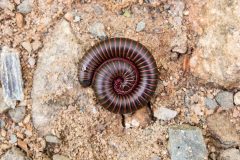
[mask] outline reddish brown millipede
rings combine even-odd
[[[103,107],[112,112],[124,114],[133,112],[140,108],[148,103],[151,97],[154,93],[157,87],[158,75],[157,66],[155,61],[153,57],[147,48],[138,42],[130,39],[124,38],[112,38],[103,41],[97,44],[87,51],[87,52],[83,57],[81,61],[80,66],[79,76],[80,84],[85,87],[92,85],[98,100]]]

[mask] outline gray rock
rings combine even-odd
[[[59,138],[53,135],[49,135],[45,136],[46,143],[47,142],[52,143],[60,143],[61,142]]]
[[[199,128],[190,126],[188,125],[181,125],[179,126],[174,126],[169,128],[169,151],[171,155],[171,159],[174,160],[202,160],[207,159],[207,151],[202,134],[201,130]]]
[[[225,91],[220,91],[216,96],[216,98],[215,98],[218,103],[219,103],[219,105],[225,109],[228,109],[234,107],[233,100],[233,93]]]
[[[13,4],[8,0],[0,0],[0,8],[3,9],[8,9],[12,11],[14,10],[14,4]]]
[[[206,97],[205,100],[205,106],[209,109],[213,109],[213,110],[218,106],[217,102],[213,99]]]
[[[235,126],[232,123],[230,117],[228,113],[224,112],[225,113],[218,113],[214,114],[207,118],[207,122],[208,130],[210,133],[217,146],[220,146],[224,148],[234,147],[238,145],[240,145],[240,137]]]
[[[0,120],[0,128],[4,128],[5,126],[5,121],[1,119]]]
[[[18,107],[14,109],[10,110],[9,110],[8,114],[9,112],[9,115],[14,122],[18,123],[22,121],[26,113],[26,109],[25,106],[20,106],[22,107]]]
[[[21,4],[18,5],[17,10],[21,13],[26,14],[31,12],[32,10],[34,0],[23,0]]]
[[[240,91],[238,91],[234,96],[234,101],[235,105],[240,105]]]
[[[220,153],[219,160],[240,160],[240,150],[238,149],[233,148],[225,150]]]
[[[89,31],[92,35],[101,39],[102,39],[106,38],[105,29],[104,25],[103,24],[99,22],[96,22],[94,23],[90,26]]]
[[[9,48],[5,46],[5,47],[2,48],[1,57],[1,81],[3,89],[3,94],[5,103],[14,107],[16,107],[14,105],[17,100],[22,101],[24,98],[23,87],[23,83],[21,69],[19,55],[17,51],[13,49]]]
[[[15,134],[11,134],[10,137],[9,143],[13,144],[17,142],[17,136]]]
[[[71,160],[69,158],[62,155],[56,154],[57,155],[53,155],[52,160]]]
[[[12,148],[5,153],[0,159],[1,160],[30,160],[30,159],[26,157],[24,153],[19,149],[15,147]]]
[[[77,102],[82,103],[80,106],[85,106],[88,102],[85,95],[87,91],[83,91],[78,81],[78,64],[81,57],[84,53],[81,49],[78,40],[72,32],[70,25],[66,20],[61,20],[55,27],[52,34],[46,37],[43,48],[39,54],[38,60],[38,64],[34,75],[32,95],[33,104],[32,105],[32,117],[34,126],[42,136],[50,133],[52,125],[50,122],[54,121],[59,110],[67,106]]]
[[[137,25],[136,27],[136,31],[139,32],[143,31],[145,27],[145,22],[144,21],[140,21]]]
[[[160,107],[155,110],[154,111],[154,117],[155,117],[160,120],[164,120],[166,121],[174,118],[175,116],[176,118],[177,113],[176,111],[168,109],[169,108],[162,107]]]
[[[215,83],[229,89],[234,88],[240,88],[240,57],[239,55],[240,51],[240,47],[239,43],[240,39],[239,35],[240,33],[240,17],[239,8],[235,5],[239,3],[239,0],[232,0],[230,4],[228,0],[214,0],[207,2],[207,5],[200,4],[193,7],[199,8],[203,8],[200,10],[195,8],[195,16],[192,16],[195,24],[195,30],[200,36],[191,58],[190,63],[191,72],[197,77],[201,78],[203,83]],[[196,16],[198,17],[199,20],[196,20]]]

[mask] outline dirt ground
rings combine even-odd
[[[21,13],[17,7],[23,1],[17,0],[10,0],[8,6],[4,9],[0,9],[0,46],[7,46],[17,49],[20,54],[24,85],[25,100],[17,106],[26,105],[26,112],[24,118],[21,122],[15,123],[7,113],[1,113],[0,117],[6,124],[0,131],[0,156],[13,146],[18,146],[30,159],[50,159],[57,154],[63,155],[71,159],[109,159],[170,160],[170,155],[168,148],[168,128],[173,125],[186,124],[199,127],[202,131],[210,160],[219,155],[223,148],[218,146],[211,137],[206,122],[208,116],[222,111],[221,106],[214,109],[208,109],[205,105],[205,97],[214,97],[222,88],[217,85],[200,83],[199,79],[193,76],[190,71],[189,60],[196,46],[197,35],[192,28],[191,8],[195,3],[185,1],[163,0],[162,1],[152,0],[76,0],[34,0],[30,13]],[[158,88],[149,105],[143,108],[136,113],[129,115],[115,115],[103,109],[95,100],[94,92],[90,89],[86,89],[91,107],[86,108],[80,103],[62,108],[57,114],[51,133],[60,139],[61,143],[48,143],[32,124],[32,99],[31,95],[34,74],[38,64],[38,57],[41,50],[47,42],[43,40],[53,32],[55,25],[64,19],[70,24],[73,32],[78,39],[84,51],[88,49],[102,39],[90,32],[90,28],[96,22],[103,24],[105,37],[125,37],[139,41],[149,49],[156,60],[160,74]],[[161,105],[177,112],[177,116],[167,121],[158,119],[154,114]],[[240,107],[236,105],[234,109],[226,111],[239,136],[240,130]],[[137,25],[143,20],[145,25],[141,31],[136,31]],[[11,134],[17,135],[17,142],[11,143]],[[235,93],[238,90],[230,90]],[[179,48],[174,50],[175,45]]]

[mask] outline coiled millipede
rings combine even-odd
[[[151,97],[154,93],[156,89],[158,80],[158,75],[157,66],[155,61],[153,57],[147,48],[141,44],[136,41],[130,39],[124,38],[112,38],[100,42],[87,51],[87,52],[83,57],[80,62],[79,75],[80,84],[84,87],[92,86],[95,92],[97,98],[101,105],[108,110],[114,113],[119,113],[123,114],[127,113],[131,113],[139,109],[145,105],[149,102]]]

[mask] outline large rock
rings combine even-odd
[[[188,125],[181,125],[179,126],[174,126],[169,128],[169,151],[171,155],[171,159],[174,160],[202,160],[207,159],[207,151],[202,134],[201,130],[199,128],[190,126]]]
[[[33,104],[32,108],[33,124],[38,130],[40,134],[45,135],[50,132],[51,126],[51,122],[54,120],[58,110],[66,106],[73,104],[77,101],[81,101],[81,99],[83,103],[88,103],[84,95],[86,92],[81,91],[81,87],[78,81],[78,66],[79,60],[82,55],[81,49],[79,46],[78,41],[74,35],[71,30],[70,24],[66,21],[62,19],[56,26],[52,34],[48,36],[45,40],[43,48],[39,54],[38,62],[34,77],[32,94]]]
[[[220,145],[222,147],[226,148],[238,146],[240,143],[240,136],[237,132],[237,131],[236,127],[232,124],[228,113],[226,112],[222,113],[217,113],[207,118],[207,121],[208,129],[212,136],[215,141],[216,139],[216,145]],[[236,122],[239,123],[240,123],[240,122]]]
[[[240,57],[239,55],[240,51],[240,47],[239,43],[240,39],[239,35],[240,33],[240,5],[238,0],[231,0],[233,1],[225,0],[213,0],[209,1],[198,2],[205,7],[195,5],[192,9],[196,17],[192,16],[193,21],[196,19],[200,19],[197,23],[193,22],[193,26],[195,26],[195,30],[201,35],[197,44],[197,47],[190,61],[191,70],[195,76],[199,77],[207,82],[213,82],[217,84],[221,85],[226,88],[240,88]],[[201,29],[197,26],[202,26],[202,29]]]

